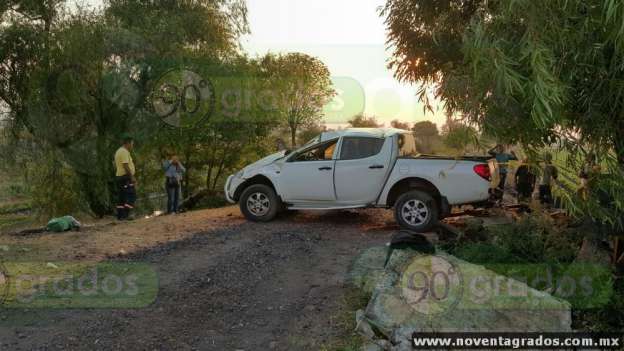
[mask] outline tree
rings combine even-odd
[[[408,130],[410,129],[410,126],[408,122],[402,122],[397,119],[391,121],[391,127],[399,129]]]
[[[413,128],[412,126],[412,130],[416,136],[421,136],[433,137],[439,135],[438,129],[436,124],[430,121],[422,121],[414,124]]]
[[[436,124],[430,121],[422,121],[414,124],[412,128],[413,133],[418,143],[419,148],[425,153],[433,153],[433,145],[435,141],[439,139],[439,134],[438,129]]]
[[[608,205],[596,206],[598,201],[569,201],[573,212],[588,214],[622,227],[622,169],[624,165],[624,141],[621,137],[624,131],[624,84],[624,72],[620,64],[624,56],[624,36],[620,27],[624,20],[624,3],[612,0],[568,0],[538,1],[522,0],[507,2],[445,0],[441,1],[419,0],[388,0],[381,14],[385,17],[389,35],[389,44],[395,49],[390,65],[400,80],[421,85],[421,97],[426,100],[427,88],[433,88],[450,114],[461,113],[466,120],[479,126],[481,131],[507,143],[520,143],[529,148],[538,148],[558,142],[574,155],[568,159],[575,173],[580,167],[578,153],[587,148],[597,149],[602,161],[608,164],[609,181],[604,182],[605,190],[613,200]]]
[[[379,124],[375,116],[367,116],[363,114],[358,114],[348,121],[351,127],[356,128],[378,128],[382,126],[382,124]]]
[[[318,125],[313,125],[301,131],[299,135],[299,140],[301,145],[305,144],[306,143],[319,135],[324,132],[327,131],[327,127],[325,125],[321,124],[316,124]]]
[[[476,129],[460,121],[449,118],[446,123],[442,128],[442,136],[445,145],[459,152],[466,152],[469,146],[478,144],[479,134]]]
[[[194,72],[206,77],[216,77],[210,80],[215,88],[215,102],[214,109],[208,117],[198,123],[187,128],[164,128],[154,135],[151,148],[166,148],[178,152],[187,169],[184,182],[185,198],[199,190],[207,190],[211,195],[215,192],[228,171],[234,171],[266,151],[263,139],[281,122],[274,112],[274,106],[264,104],[261,93],[272,87],[272,81],[261,75],[260,60],[250,59],[244,56],[230,58],[227,63],[194,67]],[[203,179],[198,178],[198,174],[202,175]]]
[[[38,146],[60,152],[63,160],[79,178],[80,190],[93,213],[100,215],[110,212],[114,191],[111,180],[113,172],[110,160],[123,132],[131,132],[141,143],[162,127],[148,104],[152,85],[166,70],[185,64],[190,60],[200,58],[207,63],[223,62],[238,50],[237,36],[247,32],[245,3],[237,0],[173,1],[109,0],[102,13],[80,9],[73,11],[59,11],[64,1],[12,1],[0,8],[4,26],[0,28],[0,73],[0,101],[9,107],[9,125],[15,138],[23,138],[27,132]]]
[[[328,103],[335,93],[333,89],[329,70],[324,63],[316,58],[300,53],[291,53],[283,55],[270,54],[264,57],[261,64],[266,75],[272,83],[274,97],[276,97],[277,112],[290,132],[292,148],[296,146],[297,133],[300,129],[317,124],[321,120],[323,107]]]

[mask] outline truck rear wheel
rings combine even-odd
[[[282,206],[281,202],[274,190],[269,186],[262,184],[256,184],[245,189],[241,195],[239,203],[241,211],[247,220],[258,222],[267,222],[273,220]]]
[[[439,212],[438,205],[434,198],[428,193],[418,190],[412,190],[400,196],[395,203],[395,217],[400,226],[406,229],[417,232],[424,232],[430,229],[437,223],[439,216]]]

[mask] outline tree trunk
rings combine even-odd
[[[96,147],[96,158],[97,160],[95,164],[77,164],[78,170],[74,165],[74,169],[78,175],[83,193],[91,211],[99,218],[112,213],[118,194],[118,190],[114,180],[109,176],[114,173],[110,159],[110,154],[106,138],[100,133],[97,138]],[[94,169],[83,169],[89,165],[93,165]]]
[[[602,245],[602,241],[604,233],[601,232],[600,224],[596,223],[590,218],[586,218],[581,227],[582,231],[586,234],[583,240],[582,245],[574,262],[583,263],[588,263],[604,265],[609,265],[610,261],[610,251]]]
[[[210,188],[211,181],[212,177],[212,174],[213,168],[211,164],[208,167],[208,169],[206,179],[206,187],[207,189]]]
[[[292,149],[295,149],[296,147],[296,133],[297,129],[295,126],[291,126],[290,128],[291,132],[291,145]]]
[[[110,196],[117,196],[117,190],[115,186],[102,177],[95,176],[91,174],[82,173],[78,174],[84,194],[86,200],[89,206],[89,208],[99,219],[106,215],[113,213],[113,208]]]
[[[189,181],[190,177],[189,175],[191,168],[192,170],[191,157],[191,152],[188,148],[184,150],[184,158],[186,171],[184,173],[183,178],[182,197],[184,199],[188,197],[189,197],[190,191],[190,186]]]
[[[618,138],[614,143],[614,147],[617,157],[618,162],[620,166],[620,167],[624,167],[624,139],[620,138]]]

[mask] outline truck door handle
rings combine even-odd
[[[322,167],[318,169],[321,171],[327,171],[332,170],[332,167]]]
[[[368,168],[370,169],[382,169],[385,167],[382,165],[373,165]]]

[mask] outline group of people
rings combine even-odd
[[[557,168],[552,162],[552,155],[546,152],[543,157],[543,163],[539,166],[531,165],[527,157],[523,158],[521,162],[517,168],[514,176],[516,193],[518,201],[526,201],[531,199],[536,187],[536,184],[539,177],[539,185],[538,190],[540,203],[544,205],[553,205],[552,186],[558,179],[559,173]],[[495,158],[499,166],[499,174],[500,180],[496,192],[496,198],[502,199],[509,170],[509,162],[518,160],[516,154],[512,151],[508,153],[503,145],[499,144],[489,151],[489,154]]]
[[[116,152],[114,156],[114,160],[116,171],[116,185],[118,192],[118,198],[116,208],[117,220],[128,220],[132,219],[131,212],[134,208],[136,200],[136,188],[137,184],[136,175],[136,170],[131,153],[134,146],[134,139],[130,136],[124,136],[122,145]],[[164,186],[167,194],[167,214],[174,214],[178,212],[181,193],[181,181],[186,170],[175,153],[169,152],[166,158],[162,163],[164,174],[165,182]]]
[[[558,179],[558,169],[552,162],[552,157],[551,153],[544,153],[543,162],[539,167],[529,163],[528,158],[524,158],[517,168],[514,177],[518,201],[526,201],[531,199],[538,179],[539,183],[538,189],[540,202],[545,205],[553,205],[552,186]],[[134,138],[125,135],[122,146],[116,152],[114,158],[116,173],[116,184],[118,191],[118,199],[116,209],[118,220],[124,220],[131,219],[130,214],[135,205],[136,199],[136,169],[131,154],[134,144]],[[164,185],[167,195],[167,214],[174,214],[178,212],[181,193],[181,181],[186,170],[175,153],[169,152],[166,158],[162,163],[165,181]],[[495,158],[499,166],[499,183],[494,196],[499,200],[502,200],[509,171],[509,162],[519,160],[513,151],[507,152],[503,145],[499,144],[487,152]],[[581,189],[587,188],[586,183],[596,167],[595,155],[588,154],[585,167],[579,176],[582,183]]]

